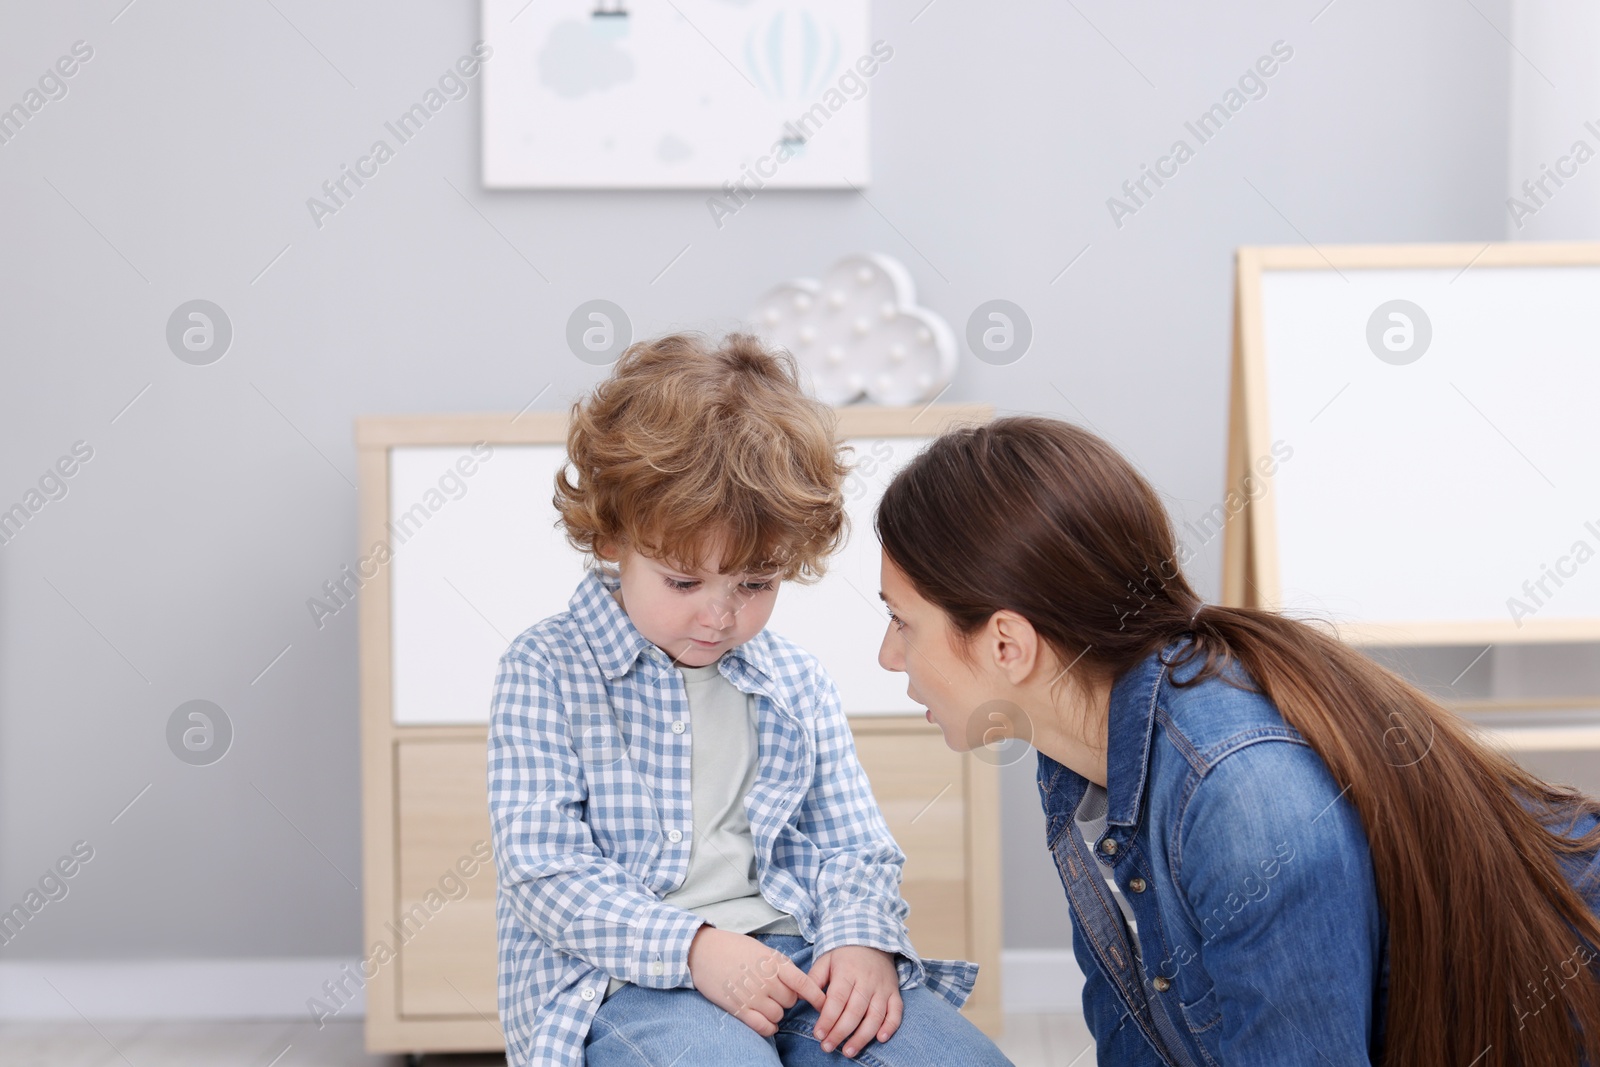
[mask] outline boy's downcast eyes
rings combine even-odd
[[[681,580],[664,576],[664,580],[669,587],[679,591],[689,591],[700,584],[700,580]],[[744,582],[742,588],[750,592],[762,592],[772,589],[775,583],[772,579],[761,582]]]

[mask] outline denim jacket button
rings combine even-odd
[[[1134,877],[1129,881],[1128,886],[1129,890],[1135,894],[1142,893],[1147,889],[1147,882],[1141,877]]]
[[[1171,984],[1170,980],[1163,976],[1157,976],[1152,981],[1152,985],[1157,992],[1165,992],[1170,988]]]
[[[1118,847],[1116,841],[1108,837],[1101,842],[1100,846],[1100,851],[1106,855],[1115,855]]]

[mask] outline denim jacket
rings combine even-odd
[[[1370,1063],[1381,1051],[1387,990],[1387,925],[1379,904],[1367,840],[1356,810],[1319,756],[1265,696],[1236,688],[1219,676],[1179,689],[1202,666],[1201,654],[1179,668],[1169,666],[1188,642],[1183,638],[1117,677],[1110,696],[1106,831],[1087,846],[1072,821],[1089,782],[1040,752],[1037,779],[1046,816],[1047,842],[1069,899],[1075,955],[1087,979],[1082,1004],[1101,1064],[1252,1067]],[[1568,876],[1600,911],[1600,856],[1563,865]],[[1134,914],[1141,959],[1089,847],[1105,861]],[[1251,682],[1233,661],[1224,670],[1237,681]],[[1581,833],[1597,821],[1589,815],[1574,828]]]

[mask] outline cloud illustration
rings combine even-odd
[[[605,90],[634,77],[634,61],[611,37],[591,31],[590,27],[575,21],[563,21],[553,28],[538,56],[541,82],[559,96],[570,99]]]
[[[694,153],[693,147],[677,136],[670,134],[666,134],[659,140],[656,151],[657,158],[666,163],[675,163],[691,157]]]
[[[909,271],[897,260],[881,253],[858,253],[841,258],[819,280],[802,278],[776,286],[760,299],[748,320],[767,342],[785,348],[794,355],[816,398],[840,406],[864,397],[877,404],[903,406],[923,403],[938,395],[953,377],[957,352],[955,334],[941,316],[915,304],[915,287]]]

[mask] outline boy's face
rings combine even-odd
[[[776,573],[720,575],[714,569],[692,572],[642,554],[629,547],[620,556],[621,583],[619,602],[637,629],[678,664],[686,666],[704,666],[716,662],[724,652],[753,638],[766,624],[774,607],[780,580]],[[720,545],[712,545],[707,563],[721,560]]]

